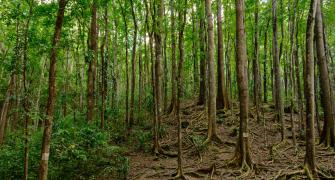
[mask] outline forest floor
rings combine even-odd
[[[249,115],[249,122],[251,154],[254,163],[254,167],[250,172],[242,171],[237,167],[231,167],[226,165],[234,155],[236,140],[238,136],[239,119],[238,114],[239,112],[237,103],[233,106],[232,111],[218,112],[217,117],[218,124],[217,129],[219,137],[224,141],[220,144],[215,143],[207,146],[201,145],[207,134],[207,118],[204,106],[197,106],[191,101],[187,101],[182,104],[182,114],[181,118],[183,123],[182,135],[183,171],[187,179],[290,179],[292,178],[303,179],[308,177],[302,173],[298,173],[303,169],[305,150],[305,141],[298,134],[298,114],[294,112],[294,121],[297,137],[297,149],[293,146],[291,129],[290,124],[290,113],[285,113],[285,126],[286,140],[281,141],[280,128],[280,124],[274,121],[274,109],[269,105],[265,105],[261,107],[260,119],[262,121],[258,124],[254,118],[255,110],[251,109]],[[173,175],[176,171],[177,163],[177,158],[170,157],[163,155],[154,156],[150,151],[148,153],[131,150],[128,154],[130,161],[130,169],[129,179],[173,179]],[[335,178],[335,154],[332,149],[316,144],[316,159],[318,167],[328,177]],[[173,117],[167,115],[163,119],[162,123],[167,125],[166,135],[160,139],[161,145],[165,150],[176,152],[177,148],[177,122]],[[315,136],[318,137],[317,131]]]

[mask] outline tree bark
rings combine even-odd
[[[281,92],[281,80],[280,75],[281,77],[280,70],[280,57],[278,53],[278,49],[277,30],[277,0],[272,0],[272,4],[273,32],[273,47],[272,45],[273,51],[274,73],[275,85],[275,90],[274,88],[275,94],[275,100],[276,116],[276,120],[281,123],[281,139],[284,140],[285,136],[285,127],[283,115],[283,110]]]
[[[333,113],[333,106],[331,94],[332,89],[331,89],[328,69],[325,48],[324,44],[323,29],[323,22],[321,8],[321,4],[319,0],[318,1],[316,10],[315,25],[315,31],[316,47],[317,57],[318,61],[317,61],[319,69],[320,76],[321,98],[321,104],[324,111],[324,124],[320,140],[320,143],[322,143],[326,146],[334,146],[335,142],[334,120]]]
[[[175,27],[175,15],[174,10],[175,4],[173,0],[170,0],[170,4],[171,22],[171,60],[172,67],[171,68],[171,85],[172,91],[171,102],[170,106],[168,110],[169,113],[174,113],[172,114],[176,113],[174,112],[176,108],[176,98],[177,94],[176,85],[177,80],[176,73],[176,52]]]
[[[246,38],[244,20],[244,0],[236,0],[236,50],[237,78],[239,94],[240,122],[238,144],[237,142],[235,153],[235,157],[236,163],[243,167],[247,166],[248,167],[252,166],[252,162],[249,149],[249,143],[248,139],[249,135],[248,130],[248,80],[247,67],[248,67],[246,43]]]
[[[29,92],[27,83],[27,77],[26,79],[27,73],[28,53],[28,36],[30,24],[30,21],[33,14],[33,1],[29,1],[29,15],[27,21],[25,25],[24,41],[23,50],[23,62],[22,71],[23,91],[23,99],[24,119],[24,141],[25,145],[24,150],[24,180],[28,180],[28,172],[29,152],[29,125],[30,115],[29,117],[30,109],[30,105],[29,96],[28,98]]]
[[[129,114],[129,77],[128,68],[129,70],[128,63],[128,27],[127,22],[125,9],[126,5],[125,3],[125,7],[122,7],[122,5],[120,1],[119,2],[121,9],[124,24],[125,38],[125,49],[126,53],[125,57],[126,65],[126,96],[125,101],[126,111],[125,124],[128,128],[129,124],[129,119],[130,121]],[[123,2],[126,3],[126,1]]]
[[[310,175],[314,178],[317,176],[316,168],[315,155],[315,147],[314,143],[315,139],[314,134],[314,123],[315,113],[314,90],[314,54],[313,50],[314,26],[316,10],[316,7],[318,0],[310,0],[310,7],[308,15],[306,33],[306,54],[305,77],[305,88],[306,110],[306,147],[305,164],[305,168]]]
[[[217,24],[218,42],[217,40],[218,45],[218,49],[217,53],[218,53],[217,59],[218,63],[217,67],[218,79],[218,83],[216,104],[216,108],[219,109],[223,109],[221,108],[228,109],[229,107],[229,105],[227,91],[225,84],[224,66],[223,57],[223,42],[222,23],[222,4],[221,0],[218,0],[217,3],[218,8],[217,13]]]
[[[208,115],[208,129],[207,138],[205,142],[206,143],[218,139],[217,133],[216,130],[216,86],[215,76],[214,57],[214,30],[213,19],[211,9],[211,0],[206,0],[206,10],[207,22],[208,40],[207,42],[208,46],[208,50],[207,52],[208,56],[207,60],[208,66]]]
[[[197,105],[205,105],[206,101],[206,78],[207,80],[206,73],[206,67],[207,65],[206,60],[205,43],[200,43],[200,85],[198,101]],[[200,2],[199,10],[200,12],[200,26],[199,30],[200,42],[205,42],[206,37],[205,26],[204,10],[202,2]]]
[[[56,68],[57,50],[60,38],[63,22],[65,9],[67,2],[67,0],[60,0],[59,3],[59,7],[57,16],[56,20],[54,36],[52,44],[51,55],[50,59],[49,80],[49,91],[46,112],[46,118],[43,136],[41,155],[41,159],[39,169],[39,180],[46,180],[47,178],[48,168],[48,164],[50,148],[51,138],[52,124],[54,113],[54,109],[56,97]]]
[[[183,74],[184,54],[184,30],[186,21],[187,1],[188,0],[184,0],[184,4],[179,9],[178,22],[179,20],[179,37],[178,41],[179,57],[178,74],[177,79],[177,96],[176,111],[178,123],[178,165],[176,178],[181,178],[185,179],[182,168],[182,140],[181,125],[180,108],[181,110],[180,104],[180,100],[182,96],[183,92]]]
[[[254,45],[253,64],[253,73],[254,85],[253,90],[254,104],[256,108],[256,116],[257,122],[260,122],[259,113],[259,107],[260,89],[260,83],[259,64],[259,49],[258,40],[259,36],[258,27],[258,23],[259,19],[258,14],[259,4],[259,0],[256,0],[255,9],[255,14],[254,12],[255,17],[254,21],[255,25],[254,34]]]
[[[130,107],[129,124],[130,129],[133,126],[134,122],[134,107],[135,89],[135,85],[136,77],[135,73],[136,65],[135,60],[136,62],[136,52],[137,34],[137,24],[135,12],[134,8],[134,4],[133,0],[130,1],[131,5],[133,22],[134,26],[133,42],[132,53],[132,61],[131,59],[132,66],[132,70],[131,87],[131,92]]]
[[[97,38],[98,34],[97,29],[97,0],[93,0],[92,8],[91,11],[92,15],[91,20],[90,37],[89,46],[89,54],[91,55],[89,58],[88,76],[87,93],[87,118],[88,122],[92,122],[92,121],[94,117],[94,107],[95,101],[94,96],[95,82],[96,66],[96,62],[98,58],[98,51]]]
[[[267,65],[268,57],[267,58],[268,38],[268,30],[270,19],[267,21],[267,25],[265,30],[264,39],[264,53],[263,70],[263,89],[264,87],[263,91],[265,92],[263,92],[264,103],[267,103],[267,71],[268,73],[267,67],[268,69]]]
[[[154,127],[155,131],[154,136],[155,136],[154,141],[154,153],[157,154],[160,148],[158,138],[159,125],[160,125],[162,113],[162,79],[163,71],[162,64],[163,66],[162,59],[162,34],[163,22],[162,24],[163,18],[164,0],[158,0],[155,5],[156,5],[156,13],[157,11],[156,20],[154,17],[154,28],[155,50],[155,74],[154,72],[155,77],[154,81],[155,89],[155,102],[156,110]]]

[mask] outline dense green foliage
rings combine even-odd
[[[65,179],[85,179],[103,177],[107,175],[114,177],[122,178],[126,177],[129,170],[129,163],[127,158],[124,154],[126,150],[118,145],[114,145],[118,135],[113,133],[116,131],[102,131],[96,127],[96,126],[78,122],[74,123],[71,116],[66,118],[57,120],[54,125],[52,134],[53,140],[51,146],[51,153],[49,175],[50,179],[57,179],[61,177]],[[6,144],[0,149],[0,162],[1,166],[0,171],[0,179],[22,179],[23,171],[22,161],[23,157],[23,139],[20,135],[21,131],[9,134],[6,140]],[[40,156],[41,138],[42,134],[40,130],[39,130],[30,137],[30,147],[29,160],[31,164],[29,167],[29,177],[36,180],[38,173],[38,167]]]

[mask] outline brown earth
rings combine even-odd
[[[202,139],[206,138],[207,126],[207,119],[206,112],[203,106],[197,106],[192,102],[185,102],[182,107],[182,119],[184,127],[182,131],[183,163],[183,170],[187,179],[289,179],[304,179],[308,177],[303,171],[303,167],[305,151],[305,144],[303,137],[299,137],[298,125],[299,123],[298,114],[294,114],[295,130],[297,136],[297,148],[294,148],[292,141],[292,136],[290,124],[290,113],[285,113],[286,135],[286,139],[281,143],[280,132],[280,124],[274,121],[274,113],[271,105],[263,105],[261,114],[261,123],[257,123],[254,118],[255,110],[251,109],[249,115],[249,125],[250,135],[249,140],[251,147],[251,154],[254,164],[251,170],[242,170],[237,167],[227,166],[234,154],[236,139],[238,137],[239,113],[237,104],[234,105],[232,111],[220,111],[217,116],[219,137],[223,140],[223,144],[212,144],[208,146],[201,145]],[[148,153],[131,150],[128,156],[130,160],[130,169],[129,179],[173,179],[173,175],[176,171],[177,163],[177,158],[163,155],[155,156],[149,152]],[[321,176],[335,179],[335,154],[333,149],[324,147],[318,144],[318,139],[316,139],[316,159]],[[177,144],[177,121],[170,115],[166,115],[162,123],[166,125],[166,134],[160,139],[161,145],[165,150],[172,152],[176,152]],[[319,136],[315,128],[316,137]]]

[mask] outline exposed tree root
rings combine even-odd
[[[223,144],[224,142],[217,134],[213,134],[212,136],[207,138],[204,142],[203,144],[206,145],[211,144],[209,143],[215,142],[219,144]]]
[[[175,152],[167,151],[160,147],[160,146],[157,148],[153,147],[152,149],[152,153],[156,156],[160,155],[164,155],[170,157],[177,157],[178,154]]]
[[[306,165],[301,169],[289,172],[283,172],[283,170],[280,170],[278,174],[273,178],[274,180],[279,179],[289,179],[295,176],[301,176],[305,175],[309,178],[307,179],[311,179],[311,180],[320,178],[323,179],[335,179],[335,177],[331,175],[328,175],[324,172],[318,169],[316,171],[316,177],[314,177],[307,166]]]
[[[186,180],[186,178],[183,173],[181,169],[177,169],[177,171],[174,175],[174,179],[179,180]]]

